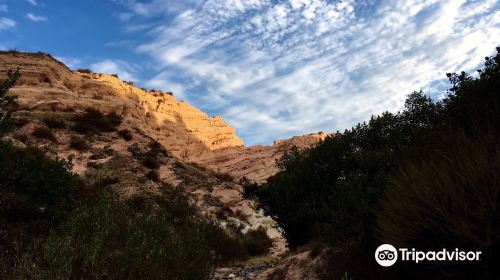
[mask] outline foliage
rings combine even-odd
[[[15,99],[15,97],[6,95],[10,88],[14,86],[16,82],[19,78],[21,74],[20,73],[18,68],[16,71],[9,70],[7,74],[8,75],[8,79],[0,83],[0,136],[7,132],[11,129],[11,125],[10,116],[8,111],[8,107]]]
[[[69,143],[69,147],[80,151],[87,150],[89,147],[88,143],[86,139],[80,136],[72,136],[70,139]]]
[[[88,69],[77,69],[77,72],[87,74],[92,74],[93,72],[92,70]]]
[[[64,121],[64,120],[53,117],[46,117],[48,118],[44,118],[43,121],[48,127],[55,129],[62,129],[66,128],[66,124]]]
[[[439,261],[418,266],[419,278],[423,277],[422,272],[431,273],[429,277],[436,279],[436,271],[444,279],[469,279],[480,273],[492,277],[500,272],[491,269],[497,266],[491,262],[499,248],[500,232],[500,214],[498,202],[500,197],[500,150],[494,136],[485,134],[479,139],[472,139],[461,133],[453,136],[454,141],[445,146],[423,155],[418,161],[407,161],[392,178],[387,190],[381,201],[377,224],[377,232],[380,240],[398,247],[437,251],[443,248],[482,251],[482,258],[490,261],[479,265],[468,264],[466,268],[459,269],[463,264],[459,263],[442,265]],[[417,273],[416,268],[408,274]],[[411,279],[409,274],[406,279]]]
[[[264,227],[259,227],[256,229],[250,229],[247,233],[243,235],[242,241],[246,250],[250,256],[256,256],[263,255],[268,253],[272,245],[272,240],[268,236]]]
[[[57,143],[57,139],[52,131],[52,130],[49,129],[45,127],[37,127],[33,130],[32,135],[34,136],[41,139],[45,139],[55,143]]]
[[[126,129],[122,129],[124,130],[120,130],[118,133],[124,140],[129,141],[133,139],[133,135],[130,130]]]
[[[281,171],[260,186],[247,184],[245,190],[248,197],[257,197],[264,210],[273,216],[283,229],[292,248],[313,240],[320,240],[336,247],[348,241],[355,242],[358,252],[371,252],[382,242],[393,242],[409,248],[420,246],[426,248],[448,247],[481,248],[485,251],[485,259],[479,267],[449,266],[440,263],[429,277],[450,276],[450,269],[467,279],[472,277],[468,270],[474,271],[474,279],[483,274],[487,279],[498,260],[499,238],[495,235],[500,227],[498,207],[494,204],[498,197],[498,132],[500,75],[500,47],[495,57],[487,57],[484,68],[479,71],[479,79],[464,73],[447,75],[452,85],[446,98],[441,102],[434,102],[420,92],[413,93],[407,98],[404,110],[396,114],[386,113],[372,117],[368,123],[359,124],[352,128],[327,139],[314,147],[302,150],[294,149],[283,156],[278,162]],[[367,273],[374,260],[358,254],[358,259],[363,260],[366,274],[356,273],[356,278],[376,278],[377,273]],[[410,279],[422,276],[414,270],[403,267],[392,275],[398,279]],[[347,266],[342,271],[356,271]],[[377,235],[374,230],[378,218]]]
[[[440,108],[420,93],[413,93],[407,101],[404,112],[396,114],[387,113],[372,118],[368,124],[364,123],[344,132],[328,138],[315,147],[302,150],[295,148],[284,155],[277,163],[281,171],[273,177],[262,187],[253,188],[254,194],[258,196],[265,210],[272,215],[285,230],[285,235],[292,246],[302,245],[312,239],[321,237],[331,243],[351,238],[359,238],[371,228],[374,221],[372,207],[384,190],[388,177],[395,168],[396,152],[404,150],[412,143],[419,132],[429,126],[430,117],[422,111],[432,111],[432,118],[438,118]],[[247,194],[252,187],[247,186]]]
[[[18,268],[30,278],[45,279],[66,279],[70,278],[83,279],[165,279],[207,279],[213,268],[214,262],[208,245],[205,240],[205,236],[212,228],[207,224],[196,220],[193,209],[177,198],[168,201],[163,199],[156,202],[159,208],[145,201],[118,202],[108,194],[102,193],[92,205],[81,205],[74,213],[66,226],[53,232],[45,239],[36,242],[30,251],[22,256],[28,265]]]
[[[40,215],[55,220],[63,215],[68,205],[68,196],[71,187],[74,181],[74,175],[71,171],[71,160],[61,159],[57,158],[53,160],[46,157],[43,152],[35,148],[20,149],[7,142],[0,142],[0,179],[0,192],[4,195],[13,196],[15,201],[19,201],[16,207],[8,208],[2,208],[2,214],[5,214],[4,218],[11,219],[25,215]]]
[[[122,122],[122,117],[114,112],[105,115],[101,112],[97,110],[92,108],[87,108],[85,113],[81,115],[74,118],[73,120],[75,124],[73,128],[76,132],[90,136],[102,132],[111,132],[115,130]]]

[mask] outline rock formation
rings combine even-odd
[[[225,173],[230,175],[237,179],[245,178],[254,182],[263,183],[268,178],[278,172],[278,168],[275,163],[284,153],[294,147],[303,148],[311,146],[328,137],[328,134],[320,133],[297,136],[284,140],[276,140],[272,146],[262,146],[238,147],[221,149],[213,151],[208,151],[198,157],[192,157],[194,161],[214,171],[221,173]]]

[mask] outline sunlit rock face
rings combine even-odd
[[[136,87],[109,74],[89,74],[70,71],[65,65],[47,56],[17,53],[1,53],[0,58],[0,79],[4,79],[7,70],[19,68],[22,75],[12,93],[18,96],[17,102],[18,110],[39,111],[82,111],[90,107],[108,113],[113,111],[124,117],[125,121],[135,124],[166,147],[175,155],[182,158],[197,156],[204,152],[224,148],[243,146],[243,141],[235,133],[235,128],[229,125],[219,116],[211,117],[186,102],[179,100],[170,94],[157,91],[151,92]]]

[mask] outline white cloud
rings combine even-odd
[[[39,5],[38,4],[36,0],[27,0],[27,3],[28,1],[31,5],[35,6]]]
[[[0,30],[4,29],[8,29],[13,28],[16,26],[16,22],[14,20],[4,17],[0,17]]]
[[[34,22],[43,22],[47,21],[47,17],[43,16],[36,15],[32,13],[27,13],[26,16],[28,19]]]
[[[0,4],[0,12],[8,12],[8,6],[5,4]]]
[[[143,17],[144,21],[133,22],[134,27],[148,23],[150,41],[139,46],[136,50],[149,54],[159,65],[154,80],[169,83],[175,75],[176,85],[187,100],[204,110],[220,114],[237,127],[247,143],[269,143],[273,139],[322,130],[327,131],[342,130],[385,110],[400,110],[406,94],[427,87],[434,80],[445,77],[446,72],[465,70],[471,71],[500,41],[500,1],[488,0],[464,1],[413,0],[357,2],[353,0],[297,0],[281,1],[259,0],[221,0],[191,1],[170,5],[181,1],[154,0],[148,4],[131,1],[127,2],[132,12]],[[161,15],[169,20],[151,21]]]
[[[67,57],[57,56],[56,59],[62,62],[71,69],[76,69],[82,67],[82,60],[78,58],[72,57]]]
[[[122,61],[104,60],[105,61],[98,62],[91,65],[91,70],[98,73],[113,74],[118,74],[120,78],[125,81],[132,81],[137,82],[138,79],[136,77],[133,73],[136,69],[134,67]]]

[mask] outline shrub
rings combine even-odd
[[[224,182],[234,182],[234,180],[235,180],[233,176],[227,173],[225,173],[213,172],[214,176],[220,180]]]
[[[48,118],[44,118],[43,121],[48,127],[55,129],[62,129],[66,128],[66,124],[63,120],[52,117],[46,117]]]
[[[75,124],[72,129],[81,134],[91,135],[96,134],[100,132],[110,132],[114,131],[116,127],[120,125],[122,121],[122,117],[113,112],[105,116],[102,112],[88,107],[83,115],[73,118]]]
[[[117,201],[105,192],[98,196],[97,201],[82,203],[74,213],[66,226],[58,229],[44,238],[36,242],[34,246],[18,259],[23,259],[15,268],[14,275],[22,275],[26,278],[49,279],[69,278],[88,279],[131,279],[208,279],[211,275],[215,265],[235,260],[240,256],[241,243],[227,235],[220,227],[211,222],[197,218],[194,209],[182,194],[175,190],[164,198],[156,198],[154,202],[143,199],[135,199],[125,202]]]
[[[69,146],[72,148],[80,151],[87,150],[89,147],[87,140],[85,138],[78,136],[71,136],[69,143]]]
[[[133,136],[130,130],[126,129],[123,129],[118,132],[118,133],[123,139],[127,141],[131,141],[133,138]]]
[[[112,74],[110,75],[116,78],[119,79],[119,76],[116,74]]]
[[[38,278],[44,276],[51,279],[58,278],[102,279],[105,275],[106,279],[206,279],[210,275],[214,262],[203,237],[207,229],[203,223],[198,222],[191,217],[191,211],[175,212],[175,207],[166,208],[171,203],[162,203],[162,207],[157,209],[147,204],[136,211],[131,204],[114,201],[111,197],[102,196],[92,206],[80,206],[69,222],[66,230],[55,232],[37,244],[25,258],[30,260],[31,267],[20,268],[27,271],[30,278]]]
[[[33,130],[32,135],[35,137],[42,139],[50,140],[52,142],[57,143],[57,139],[53,133],[52,130],[49,129],[44,127],[38,127]]]
[[[160,164],[157,158],[153,156],[149,156],[151,157],[147,157],[142,160],[142,164],[147,168],[152,169],[158,169],[160,166]]]
[[[12,124],[9,111],[8,113],[8,107],[15,99],[15,97],[6,95],[10,88],[14,86],[14,85],[20,76],[21,75],[18,68],[16,71],[9,70],[7,73],[8,79],[0,83],[0,136],[8,132],[12,129]]]
[[[149,170],[146,174],[146,177],[151,180],[155,182],[156,182],[160,181],[160,177],[158,173],[159,172],[157,172],[153,170]]]
[[[500,209],[498,200],[500,191],[500,153],[495,138],[491,135],[484,135],[478,139],[471,139],[462,134],[454,135],[455,142],[428,153],[421,160],[407,162],[393,178],[390,186],[381,202],[381,208],[377,223],[378,235],[383,242],[406,248],[417,248],[424,251],[433,250],[437,251],[443,248],[482,251],[482,262],[465,266],[461,263],[428,262],[418,266],[418,280],[428,273],[428,277],[435,279],[469,279],[481,274],[491,279],[500,273],[497,264],[500,260],[498,253],[500,246],[500,231],[490,229],[500,228]],[[415,267],[406,267],[408,275],[404,279],[414,279],[410,276],[417,272]]]
[[[268,253],[272,245],[272,240],[268,236],[264,227],[259,227],[256,229],[250,229],[243,237],[243,243],[247,251],[250,256],[256,256],[263,255]]]
[[[13,147],[10,143],[0,142],[0,179],[0,193],[12,193],[22,202],[19,207],[26,210],[17,210],[13,212],[9,219],[23,218],[24,213],[39,213],[40,209],[44,209],[41,214],[52,219],[59,217],[67,205],[69,192],[74,180],[74,176],[71,172],[71,161],[57,158],[55,160],[49,159],[39,150],[34,148],[21,149]]]
[[[94,72],[89,69],[78,69],[77,72],[87,74],[91,74]]]
[[[122,124],[123,118],[115,112],[114,111],[106,115],[106,119],[109,124],[113,127],[116,127]]]

